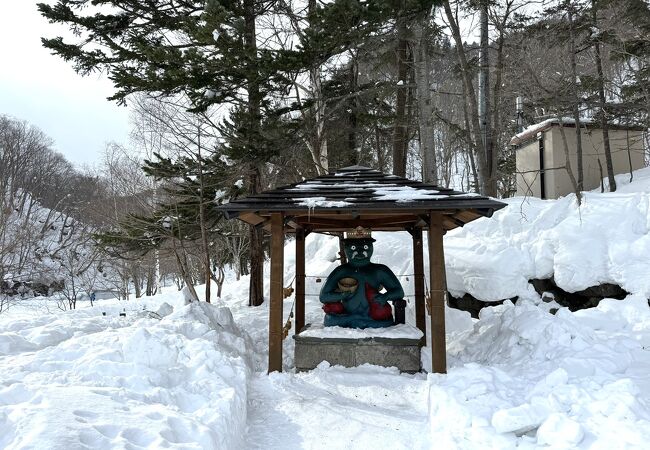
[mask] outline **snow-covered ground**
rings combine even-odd
[[[519,296],[519,302],[483,309],[477,322],[461,311],[447,310],[448,374],[407,374],[370,365],[354,368],[331,367],[326,362],[312,372],[296,373],[292,370],[293,339],[284,340],[284,372],[265,375],[268,307],[247,307],[247,279],[227,281],[223,297],[211,305],[201,303],[184,306],[181,294],[170,290],[156,297],[126,302],[103,300],[96,307],[55,314],[44,312],[37,301],[0,315],[0,448],[71,449],[147,448],[212,449],[504,449],[517,448],[644,449],[650,441],[650,285],[649,230],[650,172],[643,170],[616,194],[588,193],[580,209],[571,196],[557,201],[511,199],[508,208],[445,236],[450,290],[488,300]],[[617,283],[632,294],[624,300],[603,300],[597,308],[575,312],[542,302],[526,281],[553,275],[562,289],[573,291],[605,282]],[[335,267],[336,241],[312,234],[307,238],[307,322],[322,322],[317,295],[325,276]],[[388,264],[401,279],[408,297],[413,292],[410,236],[378,233],[374,260]],[[293,280],[294,245],[290,241],[286,248],[286,285]],[[427,369],[431,355],[425,347],[422,362]],[[293,298],[285,299],[285,316],[292,308]],[[413,320],[411,307],[406,320]]]

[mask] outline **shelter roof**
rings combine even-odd
[[[377,170],[361,166],[350,166],[318,177],[234,200],[219,207],[227,218],[237,218],[254,225],[265,226],[272,212],[284,212],[289,231],[301,228],[314,231],[342,231],[359,226],[367,227],[379,231],[392,231],[427,226],[425,216],[434,211],[443,213],[443,225],[448,231],[483,216],[491,216],[493,211],[503,208],[506,204],[477,194],[461,192],[392,175],[385,174]]]

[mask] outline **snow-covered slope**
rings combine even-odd
[[[8,207],[0,217],[0,295],[5,294],[11,296],[49,295],[54,291],[65,290],[69,298],[73,288],[76,295],[82,292],[87,295],[92,291],[110,289],[119,281],[118,275],[110,263],[96,250],[92,239],[93,227],[78,220],[62,212],[44,207],[27,195],[24,204]],[[4,299],[6,304],[14,304],[17,299]]]

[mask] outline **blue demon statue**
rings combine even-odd
[[[324,321],[324,326],[338,326],[352,328],[376,328],[390,326],[394,324],[391,305],[386,302],[400,300],[404,297],[403,288],[395,275],[386,265],[369,262],[373,252],[373,239],[368,230],[358,227],[354,232],[349,232],[343,242],[346,256],[348,262],[336,268],[328,277],[320,293],[319,297],[326,315]]]

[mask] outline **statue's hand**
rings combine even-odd
[[[351,292],[344,292],[342,293],[341,294],[341,301],[347,301],[353,297],[355,293]]]
[[[378,293],[374,298],[373,300],[378,304],[382,306],[386,304],[387,303],[386,294]]]

